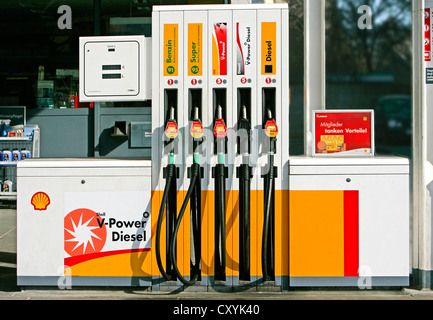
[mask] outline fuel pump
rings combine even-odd
[[[250,184],[251,172],[249,164],[249,147],[251,132],[251,125],[248,119],[247,109],[244,104],[242,107],[238,128],[241,134],[239,138],[239,152],[242,156],[242,162],[238,171],[238,176],[240,180],[239,192],[239,201],[240,223],[239,231],[240,235],[240,278],[243,280],[248,280],[250,269],[250,191]]]
[[[273,206],[274,182],[275,178],[274,157],[276,142],[276,137],[278,133],[278,128],[276,123],[272,116],[272,112],[270,108],[267,108],[267,115],[265,127],[265,134],[269,139],[268,162],[268,173],[264,176],[265,182],[264,216],[262,243],[262,268],[264,281],[270,280],[274,269],[274,259],[273,242],[274,236],[273,219],[273,213],[274,209]]]
[[[190,184],[179,213],[170,246],[170,257],[177,277],[184,285],[189,286],[193,285],[198,280],[200,271],[201,248],[200,247],[200,229],[201,195],[200,181],[201,177],[200,168],[201,170],[200,161],[199,144],[203,135],[203,127],[198,115],[198,108],[194,108],[194,118],[191,129],[191,133],[193,140],[193,163],[190,169]],[[192,266],[191,271],[191,276],[189,280],[182,276],[177,266],[176,255],[176,246],[177,236],[182,219],[189,201],[191,202],[190,207],[190,212],[192,219],[192,234],[194,246],[194,256],[195,262]]]
[[[163,199],[164,182],[170,172],[166,167],[166,174],[160,170],[161,148],[155,134],[165,126],[163,115],[167,107],[164,103],[166,92],[176,92],[179,132],[190,130],[195,106],[199,108],[199,118],[214,131],[214,137],[204,138],[202,144],[193,136],[184,137],[175,155],[179,178],[170,178],[176,181],[177,218],[172,231],[167,227],[169,257],[165,260],[172,264],[173,270],[166,270],[173,280],[179,280],[188,285],[197,281],[199,286],[243,286],[240,281],[250,282],[250,286],[256,286],[262,279],[262,260],[266,279],[274,280],[276,286],[284,287],[288,278],[287,240],[288,176],[275,177],[277,168],[281,173],[288,165],[289,127],[283,125],[276,141],[276,127],[266,121],[273,118],[279,122],[289,120],[288,77],[288,35],[289,9],[287,4],[246,5],[156,6],[152,10],[152,109],[152,148],[154,201],[157,205],[152,207],[152,217],[157,217],[161,198],[170,206],[170,197]],[[265,134],[259,136],[258,129],[267,127],[269,134],[275,134],[271,140],[273,147],[269,153],[262,145],[270,140]],[[156,261],[151,265],[155,288],[165,288],[158,283],[161,276]],[[236,138],[227,130],[236,126],[236,130],[244,129],[247,135]],[[271,170],[267,171],[257,164],[269,162]],[[193,152],[191,146],[199,146],[204,152]],[[194,235],[199,225],[202,231],[198,236]],[[157,221],[153,218],[151,226],[156,228]],[[201,250],[200,260],[194,255]],[[176,259],[182,276],[177,272]],[[165,234],[164,223],[161,235]],[[165,246],[163,237],[161,247]],[[195,214],[201,209],[201,215]],[[191,209],[191,220],[188,214]]]
[[[225,236],[226,232],[225,225],[225,177],[226,173],[225,160],[225,142],[227,133],[227,129],[223,117],[223,109],[219,104],[216,111],[217,113],[214,128],[214,133],[216,141],[218,163],[215,168],[215,206],[215,243],[215,275],[216,279],[224,279],[225,275],[225,271],[226,261],[225,257],[226,253],[226,245]]]
[[[175,107],[170,107],[170,113],[165,130],[165,135],[169,140],[167,145],[169,146],[168,163],[167,167],[165,171],[166,183],[160,208],[159,213],[156,232],[156,255],[158,267],[162,275],[167,281],[172,280],[174,276],[172,268],[172,263],[169,257],[169,243],[173,233],[175,218],[176,220],[176,167],[174,163],[174,144],[178,134],[178,127],[175,118]],[[167,241],[166,256],[168,257],[167,262],[167,272],[166,272],[161,259],[160,239],[161,229],[164,212],[166,208],[167,232]]]

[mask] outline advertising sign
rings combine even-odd
[[[220,23],[215,23],[212,36],[212,75],[227,75],[227,23],[224,22]]]
[[[313,111],[314,125],[313,123],[314,137],[313,155],[318,156],[374,156],[374,114],[373,110],[327,110],[325,111]]]
[[[429,8],[425,8],[424,16],[425,20],[424,29],[425,34],[424,41],[425,41],[424,48],[425,46],[424,54],[424,58],[426,62],[430,62],[432,53],[431,52],[431,43],[432,37],[431,26],[432,28],[431,19],[431,9]]]
[[[251,42],[252,34],[251,36],[252,25],[248,23],[241,23],[237,22],[236,25],[236,75],[250,75],[253,68],[251,54],[252,56]]]
[[[11,126],[22,125],[26,125],[26,107],[22,106],[11,106],[9,107],[3,106],[1,107],[0,108],[0,119],[6,119],[11,120],[10,125]]]
[[[202,23],[189,23],[188,26],[188,76],[202,76],[202,32],[203,28]]]
[[[433,84],[433,79],[432,48],[433,32],[432,34],[433,20],[433,9],[431,8],[432,2],[426,2],[426,7],[424,13],[424,60],[426,64],[425,73],[425,84]]]
[[[276,22],[262,22],[261,45],[261,75],[276,75],[276,55],[277,51],[276,44],[276,32],[277,28],[276,26]]]
[[[164,27],[164,69],[163,67],[164,76],[178,76],[178,24],[165,24]]]
[[[137,270],[133,270],[131,260],[139,254],[150,250],[151,242],[150,209],[150,192],[129,191],[117,192],[65,192],[64,242],[64,263],[72,276],[93,276],[102,274],[98,266],[104,265],[111,266],[105,270],[105,276],[128,276],[137,275]]]

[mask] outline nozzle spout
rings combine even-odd
[[[172,119],[172,121],[175,117],[175,111],[174,107],[170,107],[170,119]]]
[[[222,109],[221,105],[218,105],[217,110],[217,119],[222,119],[223,117],[222,113]]]
[[[196,107],[194,109],[194,119],[199,119],[199,109],[200,108]]]
[[[267,108],[267,115],[268,119],[273,119],[272,114],[272,112],[270,108]]]
[[[242,119],[248,120],[247,111],[247,109],[245,105],[243,105],[242,108]]]

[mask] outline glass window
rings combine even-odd
[[[151,36],[150,24],[152,5],[194,4],[201,3],[225,3],[221,0],[217,1],[208,0],[204,1],[184,0],[165,1],[159,0],[100,0],[100,7],[94,7],[93,0],[55,1],[46,1],[24,0],[17,1],[4,0],[0,2],[0,35],[3,43],[0,49],[0,106],[20,105],[25,106],[29,109],[38,108],[48,109],[74,107],[77,102],[78,90],[78,40],[80,36],[90,36],[95,35],[95,29],[99,35],[140,34]],[[107,106],[146,106],[146,102],[123,104],[107,104]],[[91,105],[79,103],[79,107],[88,107]],[[95,25],[95,17],[99,17],[99,23]]]
[[[304,16],[303,0],[293,0],[289,2],[289,75],[290,97],[289,123],[290,137],[289,151],[291,155],[300,155],[304,154]]]
[[[412,108],[411,99],[412,79],[411,32],[412,25],[411,16],[411,0],[382,0],[378,1],[356,0],[327,0],[326,5],[326,108],[331,109],[375,109],[375,128],[376,154],[383,154],[391,153],[407,156],[411,156],[411,122]]]
[[[93,31],[93,7],[91,1],[75,1],[67,2],[67,7],[61,7],[58,1],[0,1],[0,32],[3,44],[0,50],[0,105],[22,105],[28,108],[48,108],[71,107],[78,88],[78,36],[83,35],[91,35]]]

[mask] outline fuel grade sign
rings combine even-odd
[[[374,110],[327,110],[325,111],[313,111],[313,134],[314,138],[313,151],[314,156],[374,156]]]

